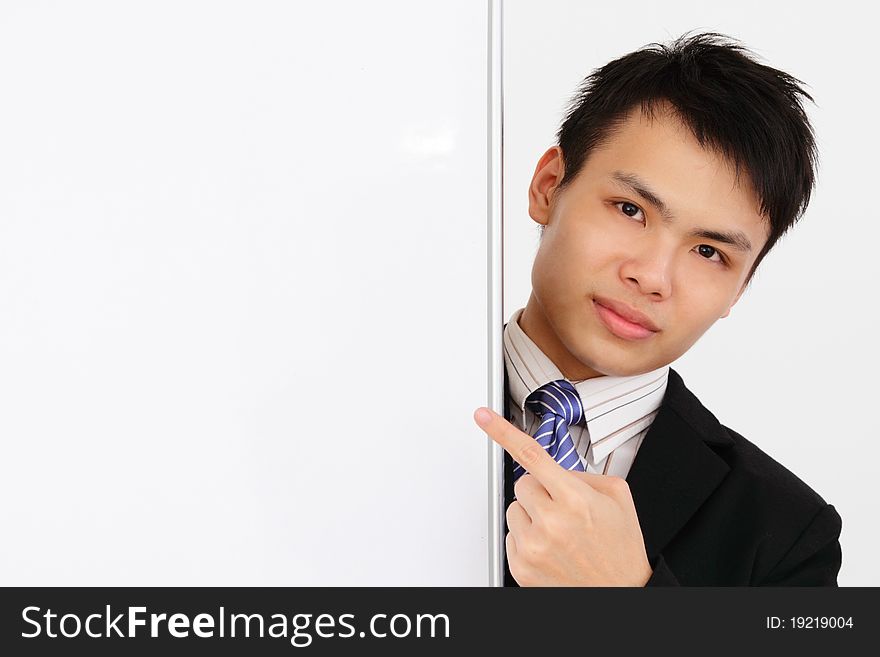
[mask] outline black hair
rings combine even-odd
[[[565,118],[556,135],[565,167],[559,190],[566,188],[581,170],[592,149],[606,141],[637,105],[649,116],[667,101],[702,146],[711,148],[733,163],[738,178],[743,170],[759,200],[761,213],[769,220],[769,236],[745,280],[749,281],[764,256],[806,210],[814,184],[818,156],[813,129],[801,103],[803,98],[814,101],[796,77],[758,62],[752,53],[730,37],[713,32],[691,35],[687,33],[668,45],[653,43],[612,61],[587,76],[569,104]]]

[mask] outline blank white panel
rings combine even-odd
[[[486,189],[487,13],[485,3],[362,2],[5,2],[0,9],[0,413],[0,524],[0,581],[8,585],[483,585],[487,583],[487,436],[473,423],[472,410],[487,403]]]
[[[807,213],[763,260],[750,286],[727,318],[718,322],[674,365],[688,386],[716,416],[798,475],[837,509],[842,518],[840,586],[877,586],[880,582],[878,562],[880,495],[870,486],[878,457],[875,372],[880,368],[880,354],[875,337],[878,318],[876,301],[877,260],[870,251],[880,232],[880,210],[871,200],[880,138],[875,128],[880,89],[876,84],[876,23],[874,6],[852,0],[830,3],[765,2],[711,3],[671,0],[661,3],[640,0],[626,5],[568,0],[548,0],[540,4],[519,0],[506,0],[504,19],[505,147],[504,320],[529,299],[531,266],[538,246],[538,226],[528,215],[527,189],[540,156],[555,142],[555,134],[571,96],[586,74],[612,60],[652,42],[667,42],[688,31],[717,31],[739,40],[765,63],[800,78],[816,102],[805,105],[816,132],[820,159],[817,187]]]

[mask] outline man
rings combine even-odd
[[[587,77],[558,133],[558,143],[541,156],[529,188],[529,215],[542,229],[527,306],[513,314],[504,331],[506,419],[483,408],[474,413],[476,422],[505,449],[507,586],[778,585],[838,585],[841,520],[836,510],[801,480],[706,410],[670,365],[736,304],[764,256],[806,209],[814,183],[816,144],[800,99],[812,99],[792,76],[756,62],[744,48],[718,34],[685,36],[668,46],[655,44],[609,63]]]

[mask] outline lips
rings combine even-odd
[[[619,337],[627,339],[641,339],[649,337],[661,329],[646,315],[622,303],[612,299],[596,296],[593,300],[599,317],[610,331]]]

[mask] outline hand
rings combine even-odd
[[[520,586],[644,586],[652,574],[635,508],[627,482],[623,478],[569,471],[557,463],[533,437],[521,431],[490,409],[481,407],[473,414],[477,424],[527,470],[514,484],[515,501],[507,508],[506,514],[509,531],[506,537],[506,547],[511,574]]]

